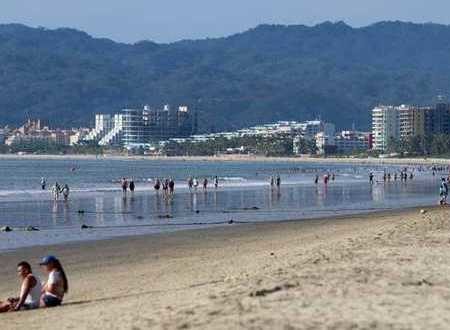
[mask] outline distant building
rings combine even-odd
[[[377,106],[372,111],[372,130],[374,141],[373,150],[386,151],[388,144],[391,139],[400,140],[406,140],[412,136],[428,136],[438,134],[450,134],[450,104],[444,103],[439,103],[432,107],[422,107],[406,105],[394,106]]]
[[[321,155],[334,154],[336,151],[336,143],[334,133],[333,131],[333,134],[328,134],[325,132],[320,132],[316,134],[315,139],[317,150],[317,154]]]
[[[342,154],[351,154],[355,152],[367,151],[372,148],[372,134],[367,132],[347,131],[342,131],[340,134],[336,135],[335,141],[336,147],[336,152]]]
[[[398,112],[395,106],[388,106],[380,105],[382,106],[375,107],[372,111],[372,129],[374,142],[373,147],[374,150],[382,151],[386,151],[390,139],[397,139],[399,136]]]
[[[100,145],[119,145],[131,148],[152,144],[156,142],[173,138],[182,138],[190,136],[196,132],[196,116],[190,112],[187,106],[181,106],[177,109],[173,109],[169,105],[165,105],[162,109],[153,109],[146,105],[143,109],[123,109],[121,113],[113,116],[101,114],[96,114],[96,127],[85,139],[85,141],[94,141]]]
[[[434,107],[424,108],[424,130],[426,135],[443,134],[450,134],[450,104],[444,103],[437,103]]]

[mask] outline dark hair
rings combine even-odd
[[[32,269],[30,264],[28,262],[24,261],[23,261],[19,263],[18,262],[17,267],[21,267],[25,269],[29,272],[32,273]]]
[[[63,279],[63,282],[64,292],[67,293],[69,288],[68,281],[67,277],[63,268],[59,260],[55,260],[54,263],[55,268],[60,272]]]

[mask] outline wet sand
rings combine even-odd
[[[15,264],[25,258],[36,265],[40,256],[49,253],[57,254],[66,266],[71,288],[62,307],[51,309],[0,315],[1,329],[277,329],[448,329],[450,325],[450,220],[450,210],[435,208],[422,215],[418,209],[332,219],[236,226],[162,234],[21,250],[0,255],[0,298],[14,295],[18,285],[15,273]]]

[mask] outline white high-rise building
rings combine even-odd
[[[376,107],[372,110],[372,119],[373,145],[373,149],[380,151],[386,151],[390,139],[398,139],[400,134],[399,127],[399,122],[398,117],[399,113],[397,107],[380,105]]]

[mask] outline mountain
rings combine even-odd
[[[324,119],[333,121],[341,128],[349,128],[353,122],[361,128],[368,128],[370,123],[370,108],[379,103],[431,103],[436,95],[450,92],[450,26],[431,24],[418,24],[399,22],[382,22],[361,28],[353,28],[342,22],[334,23],[326,22],[312,27],[302,26],[262,25],[248,31],[223,38],[199,40],[186,40],[169,44],[159,44],[147,41],[130,44],[117,43],[107,39],[96,39],[83,32],[67,28],[51,30],[15,24],[0,25],[0,124],[19,124],[27,117],[40,118],[56,126],[75,126],[93,124],[93,113],[114,113],[125,107],[139,107],[145,104],[159,106],[165,103],[188,105],[199,112],[199,123],[202,130],[234,129],[254,124],[271,122],[277,120],[305,120],[320,116]]]

